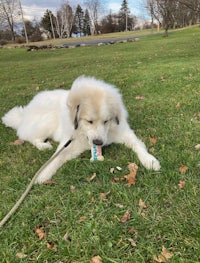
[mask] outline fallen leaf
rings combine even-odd
[[[146,209],[147,208],[146,204],[141,200],[143,199],[139,199],[139,205],[142,209]]]
[[[94,196],[91,197],[91,202],[94,203],[95,201]]]
[[[116,182],[124,181],[125,179],[124,175],[123,177],[120,178],[118,177],[113,178],[113,181]]]
[[[16,256],[18,259],[23,259],[27,257],[27,254],[21,253],[17,253]]]
[[[15,141],[10,143],[10,145],[17,145],[15,146],[20,145],[24,144],[24,141],[20,139],[19,139],[15,140]]]
[[[128,240],[131,244],[132,247],[136,247],[137,246],[135,242],[132,238],[128,238]]]
[[[150,136],[150,141],[153,145],[154,144],[157,142],[157,138],[153,136],[151,138]]]
[[[124,178],[126,178],[128,182],[127,184],[128,186],[135,185],[136,181],[136,176],[138,168],[138,166],[134,163],[129,163],[128,167],[130,172],[130,174],[124,176]]]
[[[200,149],[200,144],[197,144],[195,147],[196,150]]]
[[[176,108],[180,108],[181,106],[181,105],[179,101],[176,105]]]
[[[178,185],[180,189],[181,188],[184,188],[186,183],[184,182],[186,181],[179,181]]]
[[[47,241],[49,242],[46,243],[47,249],[51,250],[55,252],[57,252],[57,246],[52,242]]]
[[[153,258],[156,262],[160,262],[160,263],[168,261],[169,259],[173,257],[173,254],[168,251],[163,245],[162,247],[162,251],[160,255],[156,256],[153,257]]]
[[[141,96],[139,95],[134,98],[137,100],[143,100],[144,98],[144,96]]]
[[[93,175],[91,177],[87,178],[88,183],[89,182],[93,181],[96,176],[96,173],[93,173]]]
[[[81,223],[86,220],[87,217],[85,216],[83,216],[79,218],[78,223]]]
[[[90,263],[102,263],[102,258],[99,256],[94,256],[90,261]]]
[[[130,229],[128,232],[128,234],[136,234],[138,231],[135,229]]]
[[[76,190],[76,187],[72,185],[70,187],[70,191],[73,192]]]
[[[121,223],[125,223],[130,220],[131,217],[130,212],[131,211],[127,210],[122,217],[120,221]]]
[[[107,199],[107,193],[100,193],[101,200],[102,199]]]
[[[182,165],[179,169],[180,173],[182,174],[186,172],[188,168],[186,165]]]
[[[58,184],[53,180],[47,180],[45,181],[41,184],[48,185],[53,185]]]
[[[35,232],[38,236],[39,240],[41,240],[45,238],[46,236],[44,229],[44,226],[42,226],[40,227],[36,229],[35,228]]]

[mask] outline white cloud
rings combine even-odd
[[[121,8],[121,4],[116,2],[110,2],[108,5],[108,9],[112,11],[113,12],[119,12],[120,8]]]

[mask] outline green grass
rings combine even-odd
[[[34,187],[18,211],[0,231],[0,258],[2,263],[27,262],[41,262],[56,263],[60,262],[87,263],[92,257],[99,255],[104,263],[116,262],[121,263],[154,263],[153,257],[160,254],[164,245],[174,256],[167,262],[190,263],[200,262],[200,186],[199,182],[200,168],[200,150],[196,150],[194,146],[200,143],[200,70],[200,28],[190,28],[172,34],[167,38],[156,36],[141,38],[139,42],[119,44],[99,47],[95,46],[72,49],[28,52],[24,49],[0,49],[0,116],[16,105],[24,105],[40,90],[70,87],[74,79],[82,74],[93,76],[117,85],[121,91],[130,116],[129,121],[131,126],[153,154],[159,159],[162,165],[161,173],[148,171],[141,166],[135,154],[121,145],[112,145],[104,149],[105,162],[89,163],[90,153],[86,152],[80,158],[70,161],[61,168],[53,178],[58,184],[46,186],[42,185]],[[0,219],[4,216],[20,196],[35,173],[56,149],[56,143],[52,151],[40,152],[28,143],[18,146],[9,144],[16,140],[16,132],[0,124],[1,139],[0,144],[0,174],[1,178],[0,191]],[[123,182],[114,183],[112,179],[128,173],[127,162],[136,162],[139,166],[136,185],[129,188]],[[35,233],[35,229],[44,226],[47,237],[40,241]],[[128,209],[131,213],[131,219],[124,224],[119,220]],[[116,171],[114,175],[109,172],[110,167],[122,166],[123,171]],[[141,210],[138,204],[141,197],[148,209]],[[182,174],[178,169],[184,164],[189,168]],[[96,171],[97,177],[91,182],[86,181]],[[180,180],[187,183],[181,190],[178,185]],[[24,259],[17,258],[17,252],[27,255]],[[100,194],[109,192],[106,200],[101,199]],[[149,139],[153,136],[158,139],[154,145]],[[52,242],[53,250],[47,248],[47,242]],[[144,100],[135,100],[137,95],[144,96]],[[136,246],[131,246],[130,237],[135,241]],[[70,191],[70,186],[75,186],[75,191]],[[137,230],[130,235],[130,229]],[[67,233],[67,240],[62,239]],[[84,221],[79,222],[82,216]]]

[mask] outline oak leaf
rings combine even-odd
[[[124,176],[124,178],[126,178],[128,182],[127,184],[128,186],[135,185],[136,181],[136,176],[138,168],[138,166],[134,163],[129,163],[128,167],[130,172],[129,174]]]

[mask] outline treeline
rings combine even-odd
[[[70,1],[64,2],[54,15],[51,10],[47,10],[39,22],[33,21],[27,21],[22,18],[23,24],[19,22],[19,16],[23,18],[23,12],[19,5],[20,1],[18,0],[0,0],[0,38],[1,44],[10,40],[19,42],[23,42],[28,39],[30,41],[39,41],[45,38],[67,38],[73,36],[85,36],[103,33],[107,33],[136,30],[137,29],[141,29],[137,22],[137,17],[131,13],[128,4],[128,0],[123,0],[119,11],[114,13],[110,11],[107,15],[102,16],[101,10],[102,8],[103,0],[88,0],[84,3],[84,7],[79,4],[74,8],[70,5]],[[200,0],[140,0],[143,1],[143,13],[148,12],[151,21],[142,23],[144,28],[148,28],[157,25],[165,29],[166,36],[169,28],[179,28],[195,24],[200,22]]]

